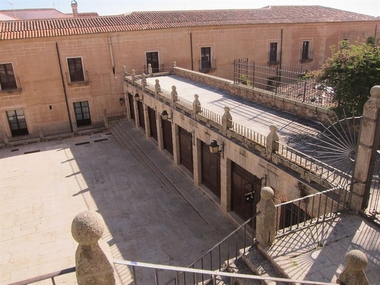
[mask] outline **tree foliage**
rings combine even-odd
[[[364,104],[368,99],[370,95],[370,89],[375,85],[380,85],[380,49],[373,38],[368,38],[367,43],[362,44],[350,45],[345,41],[341,42],[341,48],[337,52],[335,47],[332,47],[332,57],[326,60],[321,70],[316,73],[317,80],[323,84],[334,88],[334,99],[338,105],[335,110],[338,114],[344,111],[352,111],[356,114],[362,114]]]

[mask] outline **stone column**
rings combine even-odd
[[[346,258],[347,268],[342,272],[337,280],[337,283],[343,285],[369,285],[369,282],[363,269],[368,265],[368,260],[365,254],[358,250],[352,250],[346,254]]]
[[[116,284],[116,279],[110,250],[107,243],[101,238],[103,234],[105,225],[101,215],[93,211],[85,211],[77,215],[73,220],[71,228],[73,238],[79,243],[75,256],[77,281],[78,285],[112,285]]]
[[[377,85],[371,88],[371,96],[364,106],[363,115],[361,122],[359,141],[358,149],[357,152],[353,178],[354,183],[352,189],[352,197],[351,206],[353,210],[360,211],[363,207],[363,199],[370,188],[373,173],[372,168],[376,160],[378,140],[380,135],[380,85]]]
[[[263,248],[272,244],[275,238],[276,228],[276,210],[275,205],[273,201],[274,195],[274,191],[269,187],[264,187],[261,191],[261,199],[257,205],[257,211],[261,213],[257,216],[256,231],[256,237],[259,243]]]
[[[272,154],[279,150],[279,138],[276,131],[277,131],[277,127],[273,125],[272,125],[268,128],[270,128],[270,132],[267,137],[266,154],[267,159],[270,160],[272,159]]]

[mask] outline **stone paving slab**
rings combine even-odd
[[[346,267],[345,254],[351,250],[356,249],[363,251],[366,255],[369,262],[365,270],[370,284],[379,284],[380,276],[380,232],[377,226],[365,220],[361,216],[355,215],[345,214],[335,219],[276,239],[275,243],[266,251],[284,270],[292,279],[328,282],[336,282],[339,275]]]
[[[72,219],[80,212],[89,209],[99,212],[104,218],[107,227],[103,238],[109,243],[114,258],[183,266],[188,265],[237,227],[212,201],[199,192],[196,200],[214,214],[210,218],[201,216],[199,212],[173,188],[169,190],[167,186],[169,182],[157,178],[156,174],[137,158],[127,148],[122,148],[111,134],[102,133],[90,136],[86,136],[3,149],[0,150],[0,284],[7,284],[74,266],[74,255],[77,245],[70,233]],[[140,147],[156,152],[166,167],[170,161],[152,145],[151,141],[144,139],[144,135],[138,130]],[[188,177],[179,173],[175,176],[183,187],[182,191],[199,191]],[[127,285],[131,273],[128,268],[117,266],[119,275]],[[74,277],[68,278],[59,284],[75,284]],[[106,140],[94,142],[100,138]]]

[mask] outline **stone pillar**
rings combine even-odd
[[[151,64],[149,62],[148,67],[148,71],[149,77],[153,77],[153,72]]]
[[[358,148],[357,152],[353,178],[354,183],[352,187],[352,199],[351,206],[353,210],[360,211],[363,207],[363,198],[369,190],[372,178],[372,168],[376,160],[378,140],[380,135],[380,85],[377,85],[371,88],[371,96],[364,106],[363,115],[361,123]]]
[[[272,125],[268,128],[270,128],[270,132],[267,137],[266,154],[267,159],[270,160],[272,159],[272,154],[279,150],[279,138],[276,131],[277,131],[277,127],[273,125]]]
[[[71,229],[73,238],[79,243],[75,256],[77,281],[78,285],[112,285],[116,284],[116,279],[110,250],[107,243],[101,238],[103,234],[105,225],[101,215],[92,211],[84,211],[75,217],[72,222]]]
[[[337,283],[343,285],[369,285],[369,282],[363,269],[368,265],[368,260],[365,254],[358,250],[352,250],[346,254],[346,260],[347,268],[342,272],[337,280]]]
[[[228,129],[231,129],[233,126],[232,121],[232,117],[230,113],[230,108],[226,106],[225,105],[224,110],[225,111],[222,117],[222,120],[223,134],[226,134]]]
[[[256,229],[256,237],[259,243],[263,248],[272,244],[275,238],[276,228],[276,210],[275,205],[273,201],[274,195],[274,191],[269,187],[264,187],[261,191],[261,199],[257,205],[257,211],[261,213],[257,216]]]
[[[195,98],[193,102],[193,111],[192,115],[193,119],[196,119],[196,114],[201,112],[201,104],[199,100],[199,95],[195,94],[194,97]]]

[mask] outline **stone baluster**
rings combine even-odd
[[[141,78],[142,89],[144,90],[147,85],[148,85],[146,79],[146,74],[144,73],[142,73]]]
[[[267,137],[266,152],[266,156],[268,160],[271,160],[272,158],[272,154],[278,151],[279,149],[279,138],[277,134],[277,127],[273,125],[269,126],[270,132]]]
[[[225,111],[222,117],[223,134],[227,135],[226,134],[228,129],[231,129],[233,126],[232,121],[232,117],[230,113],[230,108],[226,106],[225,105],[224,110]]]
[[[272,188],[268,187],[264,187],[261,191],[261,199],[257,205],[257,211],[261,213],[257,216],[256,229],[256,236],[257,240],[262,247],[270,246],[275,239],[276,229],[276,208],[273,200],[274,198],[274,192]]]
[[[195,120],[196,118],[196,114],[201,112],[201,104],[199,100],[199,95],[195,94],[194,97],[195,98],[193,102],[193,111],[192,116]]]
[[[358,250],[352,250],[346,254],[346,261],[347,267],[340,275],[337,281],[338,284],[345,285],[369,285],[369,282],[365,273],[364,270],[368,263],[368,259],[364,253]]]
[[[158,79],[156,79],[155,82],[155,91],[156,95],[157,95],[162,92],[161,89],[160,84]]]
[[[178,94],[176,88],[176,87],[174,84],[172,87],[171,96],[172,106],[174,106],[175,102],[178,101]]]
[[[151,65],[149,62],[148,67],[148,71],[149,77],[153,77],[153,70]]]
[[[72,221],[71,230],[73,238],[78,242],[78,247],[75,255],[76,269],[77,285],[90,285],[94,284],[101,285],[112,285],[116,284],[116,280],[115,273],[110,250],[108,244],[101,238],[103,234],[105,225],[101,215],[93,211],[84,211],[76,216]]]

